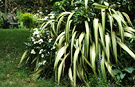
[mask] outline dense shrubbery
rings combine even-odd
[[[38,30],[37,28],[33,29],[32,35],[30,38],[30,42],[26,43],[27,45],[27,49],[23,55],[20,64],[22,64],[32,71],[31,77],[37,78],[45,76],[49,76],[53,75],[53,65],[55,72],[55,81],[60,85],[60,80],[68,76],[70,80],[72,86],[76,86],[77,80],[86,83],[87,86],[109,86],[107,85],[114,86],[112,85],[119,86],[123,86],[131,84],[131,85],[135,84],[135,74],[134,76],[135,68],[134,60],[135,58],[134,49],[131,49],[135,46],[134,43],[135,37],[134,35],[135,31],[130,20],[128,15],[125,13],[120,11],[124,11],[124,9],[119,9],[121,7],[127,4],[129,2],[124,2],[120,7],[118,4],[123,1],[117,0],[113,2],[110,0],[110,4],[106,2],[102,2],[105,0],[100,0],[100,2],[96,3],[92,0],[91,1],[85,0],[86,1],[76,0],[77,1],[71,0],[67,0],[59,1],[55,2],[51,0],[49,1],[54,4],[52,8],[54,10],[47,16],[39,16],[45,21]],[[134,10],[134,6],[130,8]],[[53,49],[54,48],[55,45],[57,49]],[[116,10],[121,10],[117,12]],[[129,7],[129,5],[128,10],[130,10]],[[40,12],[42,12],[43,8]],[[53,41],[52,36],[54,39]]]
[[[130,46],[126,43],[130,43],[130,40],[134,40],[134,29],[132,29],[132,24],[127,14],[123,12],[115,11],[114,8],[116,7],[117,9],[117,6],[113,6],[115,4],[111,4],[99,2],[100,3],[106,5],[101,5],[97,3],[89,2],[85,1],[85,2],[74,1],[74,3],[70,2],[69,3],[68,0],[57,2],[55,2],[55,3],[53,8],[58,10],[54,11],[55,15],[56,13],[57,19],[52,24],[51,22],[51,27],[54,34],[57,38],[56,41],[57,51],[55,59],[54,67],[55,71],[55,77],[59,84],[60,83],[61,73],[64,72],[68,72],[70,80],[72,85],[76,86],[76,76],[82,80],[82,81],[86,82],[85,79],[89,77],[87,77],[88,73],[94,73],[96,77],[101,79],[101,83],[104,82],[104,83],[110,80],[113,84],[118,85],[126,85],[123,83],[127,83],[128,84],[125,79],[129,76],[128,78],[131,78],[130,83],[134,85],[134,76],[133,74],[135,67],[134,64],[133,66],[128,64],[122,63],[123,60],[130,60],[126,58],[124,58],[123,58],[122,54],[126,57],[126,56],[131,55],[130,59],[133,64],[135,58],[134,50],[131,51],[128,47]],[[123,71],[120,75],[117,75],[116,72],[118,70]],[[132,73],[132,74],[128,75],[127,71],[124,71],[125,69]],[[99,69],[98,66],[98,61],[101,63]],[[131,28],[132,34],[132,36],[129,32]],[[72,8],[68,8],[67,6],[72,6]],[[123,54],[123,53],[125,49],[126,54]],[[109,71],[110,75],[106,73],[108,73]],[[86,75],[84,79],[84,77],[85,73]],[[103,86],[106,86],[109,82],[108,83]],[[66,11],[67,12],[62,12],[62,11]],[[97,85],[101,85],[103,84],[99,84]],[[126,38],[131,37],[128,39]],[[112,78],[113,76],[113,79],[109,79]],[[89,70],[86,69],[89,68]]]

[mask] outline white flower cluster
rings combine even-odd
[[[34,32],[33,35],[34,36],[39,34],[39,32],[37,28],[33,29]]]
[[[44,53],[43,55],[44,50],[42,48],[39,52],[39,53],[41,56],[41,58],[44,58]],[[31,51],[31,54],[36,54],[36,52],[33,48]]]
[[[33,48],[31,51],[31,54],[36,54],[35,50]]]
[[[52,38],[47,41],[50,43],[51,43],[52,39]]]
[[[43,50],[42,48],[39,52],[39,54],[42,54]]]
[[[34,55],[36,57],[37,56],[41,59],[39,63],[38,64],[39,66],[37,67],[40,67],[40,65],[45,65],[46,63],[47,58],[51,58],[49,56],[53,54],[49,52],[51,52],[57,47],[53,46],[53,40],[50,36],[50,31],[48,30],[45,31],[41,33],[39,32],[41,31],[36,28],[34,30],[33,28],[33,32],[32,35],[30,39],[32,39],[30,41],[30,45],[27,44],[28,47],[29,45],[31,55]]]
[[[40,49],[39,54],[41,54],[41,58],[44,58],[44,53],[43,55],[44,50],[42,49]]]
[[[46,60],[43,61],[38,63],[40,67],[40,65],[45,65],[46,61]]]
[[[48,18],[53,19],[55,18],[55,14],[48,14],[48,16],[46,16],[45,15],[44,20],[48,20]]]
[[[44,53],[43,55],[44,50],[42,49],[40,49],[39,53],[41,56],[41,58],[44,58]],[[31,54],[36,54],[36,52],[33,48],[31,51]]]
[[[37,10],[37,14],[36,12],[35,16],[42,15],[43,15],[43,12],[39,10]]]
[[[41,33],[40,35],[39,32],[37,28],[33,29],[34,33],[33,31],[33,36],[31,37],[31,41],[32,40],[34,44],[42,44],[43,43],[43,39],[39,38],[41,37]]]
[[[32,43],[35,44],[42,44],[43,43],[43,39],[42,38],[41,39],[42,35],[38,33],[40,33],[36,27],[34,30],[33,28],[34,33],[33,31],[33,36],[31,38]],[[41,58],[44,58],[44,52],[43,54],[44,50],[42,49],[40,49],[39,53],[41,56]],[[36,54],[36,52],[33,48],[31,51],[31,54]],[[39,49],[39,47],[35,47],[38,49]],[[37,53],[38,53],[38,52],[37,51]]]

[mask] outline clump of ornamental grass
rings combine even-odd
[[[114,73],[112,66],[113,65],[114,65],[118,68],[123,66],[127,66],[123,63],[125,65],[121,65],[123,59],[128,60],[124,57],[121,57],[121,54],[124,50],[129,55],[132,62],[135,60],[135,56],[134,52],[135,52],[132,48],[129,47],[127,43],[131,40],[135,38],[134,34],[135,30],[133,29],[132,24],[128,15],[124,12],[117,11],[113,9],[113,8],[109,3],[105,2],[102,4],[97,3],[93,2],[92,3],[87,0],[83,1],[84,2],[76,1],[73,0],[67,4],[62,5],[62,9],[58,10],[62,13],[56,12],[57,15],[56,20],[50,20],[44,24],[43,29],[42,27],[41,32],[49,26],[46,26],[51,24],[50,28],[53,34],[56,38],[54,45],[57,46],[55,60],[54,64],[55,76],[55,81],[57,81],[59,85],[60,84],[60,80],[65,76],[63,75],[68,75],[70,79],[71,85],[75,87],[77,82],[78,78],[88,86],[90,85],[85,80],[89,77],[87,76],[90,72],[94,74],[97,79],[100,74],[102,74],[102,78],[106,81],[110,79],[110,77],[114,79],[110,82],[114,81],[119,82],[118,79]],[[98,61],[101,55],[102,55],[101,64],[100,63],[101,70],[102,71],[98,72]],[[71,3],[72,8],[63,8],[65,7],[63,6],[67,7],[66,6]],[[60,4],[65,2],[64,1],[62,2],[56,2]],[[79,2],[77,5],[75,4]],[[81,11],[80,9],[76,8],[81,8]]]

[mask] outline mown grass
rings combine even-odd
[[[43,78],[36,81],[31,79],[28,75],[27,71],[24,69],[22,69],[18,68],[18,64],[23,53],[25,49],[25,44],[23,43],[28,41],[28,37],[30,36],[30,33],[28,29],[0,29],[0,87],[54,87],[54,83],[52,79],[46,79],[46,80]]]

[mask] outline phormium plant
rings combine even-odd
[[[121,58],[120,56],[123,51],[124,50],[129,56],[130,54],[130,59],[135,60],[135,57],[134,50],[129,47],[127,43],[131,41],[127,38],[133,39],[135,37],[134,34],[135,30],[132,28],[132,24],[128,15],[124,12],[117,11],[112,8],[114,7],[110,7],[109,3],[105,2],[102,4],[90,2],[87,0],[82,1],[82,2],[71,0],[70,1],[66,0],[67,1],[60,1],[60,5],[59,3],[56,4],[62,6],[59,11],[54,11],[54,12],[57,16],[55,21],[55,19],[51,19],[44,23],[43,24],[40,29],[41,29],[40,32],[36,33],[36,37],[41,34],[47,29],[50,28],[50,32],[53,37],[56,38],[54,45],[56,46],[56,50],[54,63],[55,77],[55,81],[58,81],[58,85],[60,83],[60,79],[63,78],[61,74],[65,75],[68,74],[71,84],[71,85],[75,87],[77,82],[77,78],[78,78],[88,86],[89,86],[89,84],[86,80],[88,77],[89,72],[94,74],[96,79],[98,79],[98,77],[102,77],[102,81],[107,83],[110,78],[118,82],[119,79],[116,76],[115,72],[113,70],[115,64],[116,68],[116,69],[120,67],[122,62],[125,67],[126,65],[127,64],[122,61],[123,59],[127,60],[125,57]],[[38,70],[37,67],[39,62],[37,62],[39,57],[41,57],[42,56],[37,57],[37,52],[40,52],[41,48],[33,50],[35,48],[30,48],[28,53],[31,53],[31,57],[29,54],[27,57],[25,57],[26,53],[24,53],[24,54],[21,61],[25,58],[29,60],[29,58],[32,58],[29,63],[34,63],[36,70]],[[63,8],[70,4],[73,8]],[[39,39],[36,39],[36,40],[35,44],[39,44]],[[113,83],[109,83],[111,87],[112,85],[113,87]],[[43,39],[42,43],[45,44]],[[100,71],[98,67],[98,66],[100,66]],[[63,4],[65,2],[68,4]],[[33,45],[32,47],[37,47]],[[98,64],[99,62],[100,60],[100,64]],[[60,12],[63,11],[65,12]]]
[[[58,81],[58,85],[60,82],[62,72],[68,72],[69,77],[72,85],[76,86],[77,76],[80,80],[85,82],[87,86],[90,85],[86,82],[85,78],[87,78],[87,76],[84,77],[85,72],[87,74],[93,72],[97,78],[100,73],[98,72],[97,71],[97,64],[100,57],[102,54],[101,65],[101,71],[104,81],[108,80],[110,76],[116,81],[117,81],[117,79],[112,69],[112,64],[116,64],[118,68],[119,67],[119,63],[121,59],[119,57],[121,54],[122,49],[126,51],[131,57],[129,57],[135,59],[135,56],[134,51],[129,48],[126,43],[129,41],[125,38],[134,38],[134,34],[135,30],[132,28],[132,24],[130,20],[128,15],[124,12],[116,11],[111,7],[109,7],[109,3],[105,2],[104,1],[104,5],[103,5],[96,3],[89,4],[88,0],[85,0],[85,1],[83,5],[85,6],[80,5],[74,9],[81,8],[80,13],[78,11],[74,10],[67,11],[60,13],[56,20],[49,20],[41,30],[42,31],[47,25],[51,23],[51,28],[55,37],[56,37],[56,40],[54,44],[56,45],[57,49],[54,65],[55,73],[55,80]],[[70,5],[74,6],[74,0],[72,0]],[[86,10],[91,10],[91,13],[90,13]],[[109,76],[107,73],[108,71],[110,74]]]

